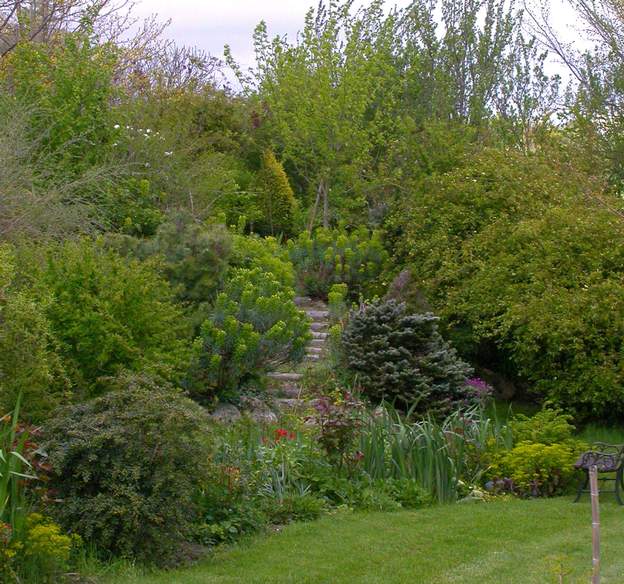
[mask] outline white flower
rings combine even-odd
[[[148,128],[147,130],[146,128],[146,133],[150,134],[152,131],[152,130]]]
[[[165,150],[164,155],[168,157],[168,156],[172,156],[173,152],[171,151],[166,151]]]
[[[113,147],[117,147],[118,145],[118,143],[116,142],[112,144]]]
[[[120,128],[120,125],[119,124],[115,124],[114,127],[115,131],[116,130]]]
[[[148,168],[151,166],[150,163],[146,162],[148,163],[145,163],[145,167]]]

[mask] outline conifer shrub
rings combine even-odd
[[[283,167],[271,149],[266,149],[262,156],[261,167],[257,175],[254,186],[257,191],[257,203],[260,213],[260,217],[253,225],[254,230],[263,235],[278,235],[291,236],[295,230],[295,222],[298,204],[293,191]]]
[[[259,268],[236,268],[231,271],[223,290],[217,296],[211,317],[203,323],[199,337],[196,341],[190,379],[194,394],[200,399],[209,400],[216,396],[233,398],[242,385],[256,380],[271,368],[289,360],[302,359],[309,336],[308,320],[304,312],[298,310],[294,302],[294,290],[284,285],[271,273]]]
[[[62,502],[51,509],[63,527],[76,533],[102,553],[161,564],[169,561],[178,552],[179,544],[188,537],[197,514],[195,500],[208,471],[211,450],[207,432],[207,416],[201,407],[175,390],[160,386],[146,377],[116,379],[105,396],[62,410],[45,428],[46,441],[44,445],[53,469],[50,484]]]
[[[368,298],[383,294],[386,283],[381,279],[390,257],[384,248],[380,231],[371,231],[363,226],[351,232],[341,229],[318,229],[311,235],[304,231],[297,239],[288,241],[290,257],[297,271],[299,288],[305,293],[313,297],[327,298],[332,285],[342,283],[347,284],[350,298],[356,300],[361,296]]]
[[[465,403],[473,394],[465,382],[472,371],[471,367],[459,358],[455,350],[442,337],[438,329],[438,318],[431,314],[408,314],[404,304],[389,300],[364,305],[352,313],[342,336],[343,351],[347,366],[357,377],[357,381],[366,396],[374,402],[385,400],[420,413],[429,411],[439,413],[449,410],[452,406]]]
[[[213,300],[222,282],[232,250],[232,238],[225,226],[216,223],[208,224],[196,221],[189,213],[181,212],[171,215],[169,219],[159,227],[154,238],[141,243],[137,251],[140,256],[145,258],[159,256],[163,262],[165,275],[176,291],[179,299],[190,304],[199,304]]]

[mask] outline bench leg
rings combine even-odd
[[[615,483],[615,496],[617,501],[619,505],[624,505],[624,503],[622,500],[622,489],[624,486],[624,477],[623,468],[619,468],[616,474]]]
[[[583,491],[587,488],[589,481],[589,475],[588,471],[585,471],[585,475],[583,479],[580,481],[576,497],[573,502],[575,503],[579,501],[582,495]]]

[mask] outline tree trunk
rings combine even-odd
[[[323,227],[328,229],[329,225],[329,206],[328,191],[329,191],[327,182],[323,178],[322,182],[323,188]]]
[[[308,226],[308,233],[311,234],[313,230],[316,217],[318,210],[318,208],[322,194],[322,189],[323,181],[322,178],[318,185],[317,192],[315,202],[313,207]]]

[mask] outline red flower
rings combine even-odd
[[[281,428],[275,430],[275,440],[278,441],[282,439],[282,438],[286,438],[292,440],[294,440],[296,436],[294,433]]]

